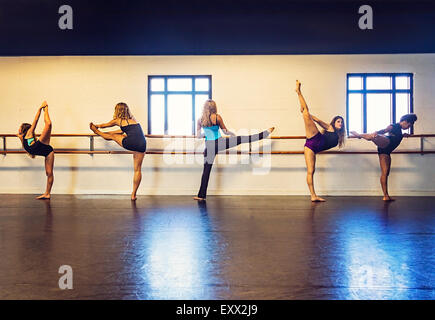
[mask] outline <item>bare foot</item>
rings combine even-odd
[[[296,88],[295,90],[298,95],[302,94],[301,93],[301,89],[300,91],[301,85],[301,84],[297,79],[296,82]],[[304,108],[301,103],[300,108],[300,112],[302,113],[304,112]]]
[[[275,129],[275,127],[272,127],[267,130],[269,133],[270,135]]]
[[[91,121],[90,126],[90,128],[93,132],[97,134],[98,129],[97,128]]]
[[[313,196],[315,197],[311,197],[311,201],[314,202],[325,202],[326,200],[317,196]]]
[[[40,108],[44,109],[44,107],[45,109],[48,105],[46,101],[42,101],[44,102],[42,103]]]
[[[394,199],[389,196],[384,196],[383,199],[383,201],[395,201],[395,199]]]
[[[194,200],[200,201],[204,201],[207,199],[198,197],[193,197]]]
[[[297,94],[298,92],[298,95],[301,91],[300,90],[301,86],[301,82],[298,81],[300,80],[296,80],[296,89],[295,90]]]
[[[48,198],[48,201],[51,197],[51,195],[49,194],[44,194],[42,195],[37,197],[34,199],[43,200],[47,200]]]

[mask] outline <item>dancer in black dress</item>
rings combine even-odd
[[[41,156],[45,157],[45,166],[47,179],[46,190],[44,194],[35,199],[51,199],[51,191],[54,179],[53,171],[54,163],[54,153],[53,148],[49,145],[51,136],[52,124],[48,111],[48,105],[45,100],[38,109],[38,110],[32,124],[26,123],[21,124],[17,136],[21,140],[23,147],[33,159],[36,156]],[[36,137],[35,131],[42,110],[44,110],[44,118],[45,126],[38,140]]]
[[[401,130],[408,130],[417,120],[417,116],[414,114],[407,114],[402,116],[399,123],[391,124],[386,128],[370,134],[360,134],[354,131],[350,131],[352,135],[358,138],[362,138],[366,140],[371,141],[377,146],[381,170],[381,176],[380,181],[384,196],[383,197],[383,201],[393,201],[388,192],[388,178],[391,166],[391,154],[400,144],[403,138],[408,136],[408,134],[403,134]]]
[[[112,140],[116,142],[121,146],[129,151],[133,151],[134,169],[133,190],[131,196],[131,200],[136,200],[137,198],[136,194],[142,178],[141,168],[146,150],[146,140],[140,124],[135,119],[131,113],[126,103],[118,103],[115,107],[115,112],[112,120],[107,123],[96,125],[90,122],[90,129],[96,134],[102,137],[106,140]],[[97,129],[102,128],[114,127],[112,126],[119,126],[121,130],[107,132],[103,132]]]

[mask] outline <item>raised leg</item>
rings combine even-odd
[[[316,202],[321,202],[325,201],[325,199],[318,197],[315,192],[314,185],[314,180],[313,178],[315,171],[316,156],[314,152],[310,149],[306,147],[305,146],[304,152],[307,169],[307,182],[311,196],[311,201]]]
[[[220,151],[228,149],[239,145],[243,143],[247,143],[254,142],[267,138],[270,134],[270,133],[274,131],[275,127],[273,127],[260,133],[247,136],[234,136],[227,138],[217,140],[218,145],[216,150]]]
[[[52,128],[52,123],[50,118],[49,116],[48,107],[47,105],[44,109],[44,119],[45,125],[40,137],[39,136],[39,141],[44,144],[49,145],[50,143],[51,134]]]
[[[207,191],[210,173],[212,169],[213,164],[216,154],[220,151],[228,149],[234,147],[243,143],[255,142],[266,138],[274,131],[274,127],[273,127],[260,133],[248,136],[234,136],[227,138],[221,138],[217,140],[213,141],[206,141],[206,149],[204,155],[204,167],[202,176],[201,181],[201,186],[198,195],[193,199],[201,201],[205,200]]]
[[[303,112],[303,117],[305,128],[306,138],[309,139],[313,137],[319,133],[319,131],[307,109],[306,108]]]
[[[141,170],[143,161],[145,154],[146,153],[135,152],[133,153],[134,163],[134,170],[133,187],[133,191],[131,195],[131,200],[135,201],[137,199],[136,194],[139,186],[141,182],[142,176]]]
[[[355,131],[351,131],[350,133],[354,136],[360,139],[364,139],[368,141],[372,141],[375,145],[381,148],[385,148],[389,145],[390,141],[390,139],[384,135],[375,133],[369,133],[371,134],[366,133],[360,134]]]
[[[302,94],[300,89],[300,85],[301,85],[299,81],[296,81],[296,92],[297,92],[300,104],[300,110],[303,115],[303,118],[305,126],[306,138],[309,139],[313,137],[317,134],[319,133],[319,131],[309,112],[308,106]]]
[[[388,193],[388,179],[390,171],[391,165],[391,156],[386,154],[379,154],[379,158],[381,170],[381,174],[380,181],[383,193],[383,200],[386,201],[393,201],[395,200],[391,198]]]
[[[125,134],[106,132],[99,131],[93,123],[90,123],[90,129],[96,134],[109,141],[112,140],[119,144],[122,148],[122,141],[125,137]]]
[[[47,180],[46,190],[44,194],[36,198],[37,199],[50,199],[51,197],[51,191],[54,179],[53,171],[54,163],[54,152],[52,152],[46,157],[45,158],[45,165]]]

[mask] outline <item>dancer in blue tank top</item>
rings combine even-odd
[[[211,170],[216,154],[220,151],[225,150],[244,143],[254,142],[268,137],[275,127],[273,127],[258,134],[247,136],[237,136],[226,128],[222,118],[217,112],[216,102],[210,99],[205,102],[202,116],[199,120],[197,126],[197,137],[201,138],[205,137],[204,165],[200,188],[198,194],[194,199],[200,201],[204,201],[206,198],[207,189]],[[223,133],[231,137],[222,137],[219,130],[222,129]],[[204,129],[204,135],[201,134],[201,129]]]

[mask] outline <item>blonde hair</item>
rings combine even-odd
[[[210,116],[212,114],[217,114],[217,106],[214,100],[209,99],[207,100],[206,100],[203,107],[203,111],[202,115],[200,119],[200,123],[202,127],[209,127],[213,125],[211,121]]]
[[[123,120],[132,119],[132,115],[127,104],[126,103],[120,102],[115,106],[115,110],[114,114],[113,119],[119,119]]]

